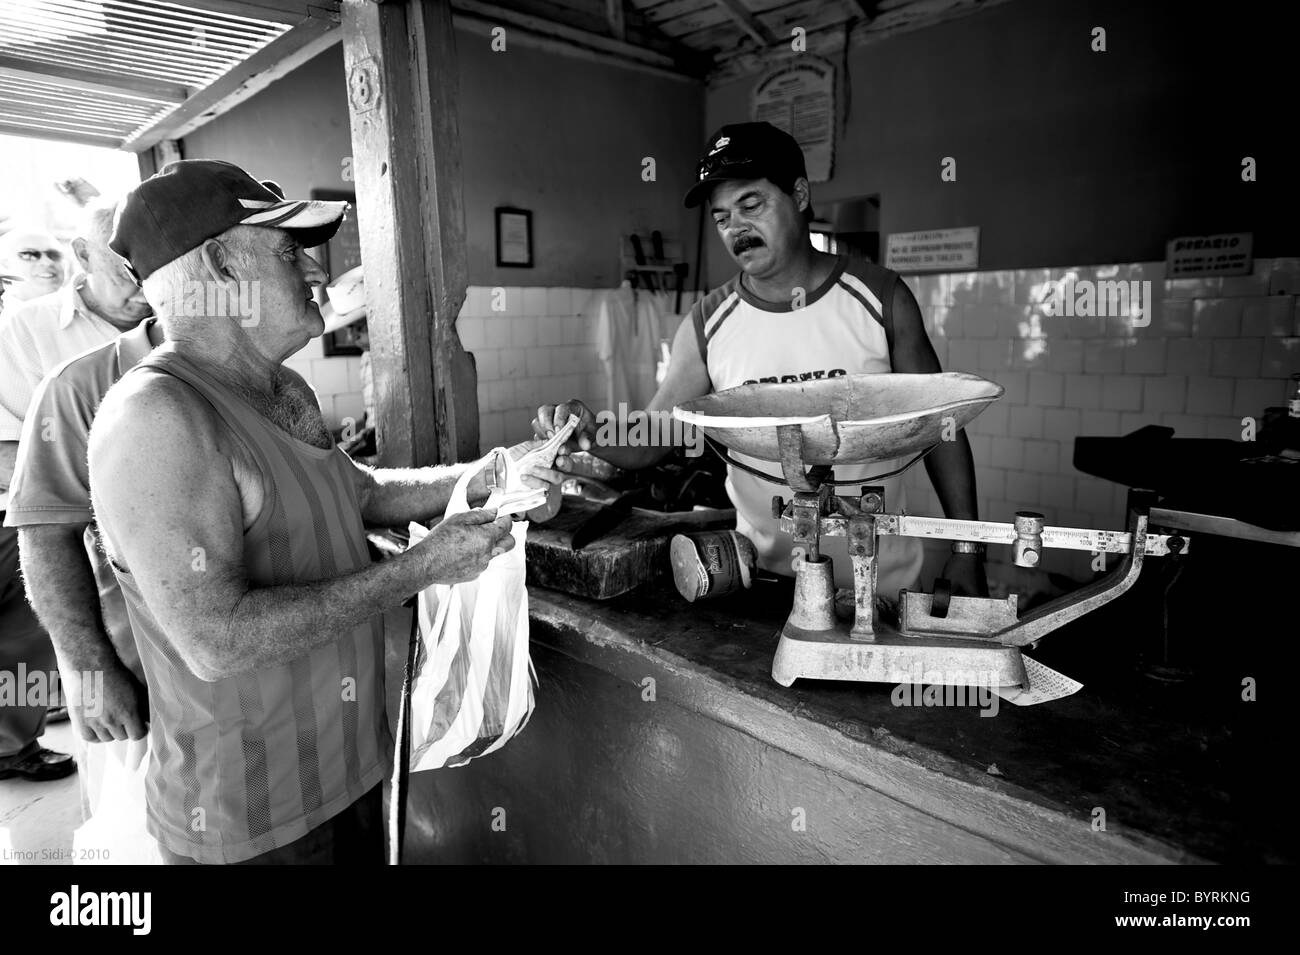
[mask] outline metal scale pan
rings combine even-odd
[[[673,408],[675,418],[702,429],[706,436],[734,451],[765,461],[781,462],[780,432],[784,426],[797,426],[802,433],[802,464],[811,465],[857,464],[921,453],[941,442],[945,429],[960,430],[1005,391],[998,384],[967,373],[950,372],[935,374],[863,374],[802,382],[745,385],[704,396]]]

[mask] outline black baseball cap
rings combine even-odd
[[[697,166],[697,180],[685,196],[685,206],[689,208],[704,203],[717,181],[767,178],[771,180],[791,180],[807,176],[803,153],[796,140],[790,135],[768,122],[750,122],[723,126],[707,141],[705,154]]]
[[[321,246],[336,234],[348,207],[347,201],[286,200],[279,185],[270,180],[259,182],[241,168],[225,161],[204,159],[174,161],[130,191],[119,204],[109,247],[127,261],[139,282],[154,271],[237,224],[284,229],[306,248]]]

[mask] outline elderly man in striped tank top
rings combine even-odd
[[[937,373],[943,371],[926,333],[916,300],[898,274],[868,262],[817,252],[810,241],[811,192],[801,149],[791,136],[766,122],[725,125],[709,141],[686,199],[687,208],[706,202],[720,240],[741,271],[698,302],[676,332],[668,373],[645,412],[662,415],[681,403],[709,393],[756,382],[787,382],[865,373]],[[791,574],[792,543],[770,512],[775,485],[728,465],[727,488],[737,512],[737,529],[754,542],[761,568]],[[947,518],[978,520],[973,459],[964,430],[926,456],[925,463]],[[653,465],[672,449],[667,446],[613,446],[599,442],[596,417],[577,399],[540,408],[532,426],[539,436],[551,433],[575,412],[584,422],[568,448],[588,450],[618,466],[634,469]],[[895,603],[899,588],[915,589],[923,557],[919,540],[894,535],[878,541],[878,594]],[[981,554],[954,551],[942,572],[958,594],[988,596]],[[823,552],[834,559],[837,586],[853,586],[845,537],[822,538]],[[899,468],[905,461],[891,460],[860,467],[836,467],[836,479],[853,480]],[[907,506],[899,477],[883,479],[887,510],[896,513]],[[778,466],[737,454],[742,462],[782,480]]]
[[[391,763],[392,743],[385,713],[382,613],[434,582],[470,581],[513,544],[508,518],[479,508],[444,520],[423,541],[392,561],[370,562],[364,524],[393,525],[440,516],[463,466],[404,470],[368,469],[355,464],[333,444],[310,386],[281,363],[324,329],[311,291],[328,277],[304,249],[322,245],[337,231],[347,204],[285,200],[236,166],[210,159],[171,163],[124,199],[110,246],[131,264],[165,329],[166,342],[124,375],[104,398],[89,437],[89,475],[94,512],[121,589],[148,686],[152,757],[146,785],[149,827],[170,863],[372,863],[384,860],[379,790]],[[471,503],[487,498],[487,476],[477,474],[471,484]],[[563,475],[535,468],[529,481],[550,484]]]

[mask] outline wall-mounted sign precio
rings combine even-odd
[[[896,233],[888,235],[885,267],[900,272],[951,271],[976,269],[978,265],[979,226],[947,229]]]
[[[1166,249],[1166,279],[1209,276],[1221,276],[1251,274],[1253,264],[1252,255],[1253,232],[1204,236],[1177,237],[1168,241]]]
[[[835,102],[835,66],[830,61],[808,54],[800,54],[797,64],[778,69],[763,77],[755,87],[752,99],[751,116],[753,121],[765,121],[791,134],[803,149],[809,181],[814,183],[829,181],[833,165],[837,112]]]

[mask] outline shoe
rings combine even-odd
[[[47,709],[46,718],[46,723],[50,724],[66,722],[70,719],[66,705],[57,707],[51,707]]]
[[[76,764],[73,756],[42,748],[38,748],[24,756],[10,757],[0,761],[0,780],[15,777],[26,779],[30,781],[49,781],[67,777],[76,771]]]

